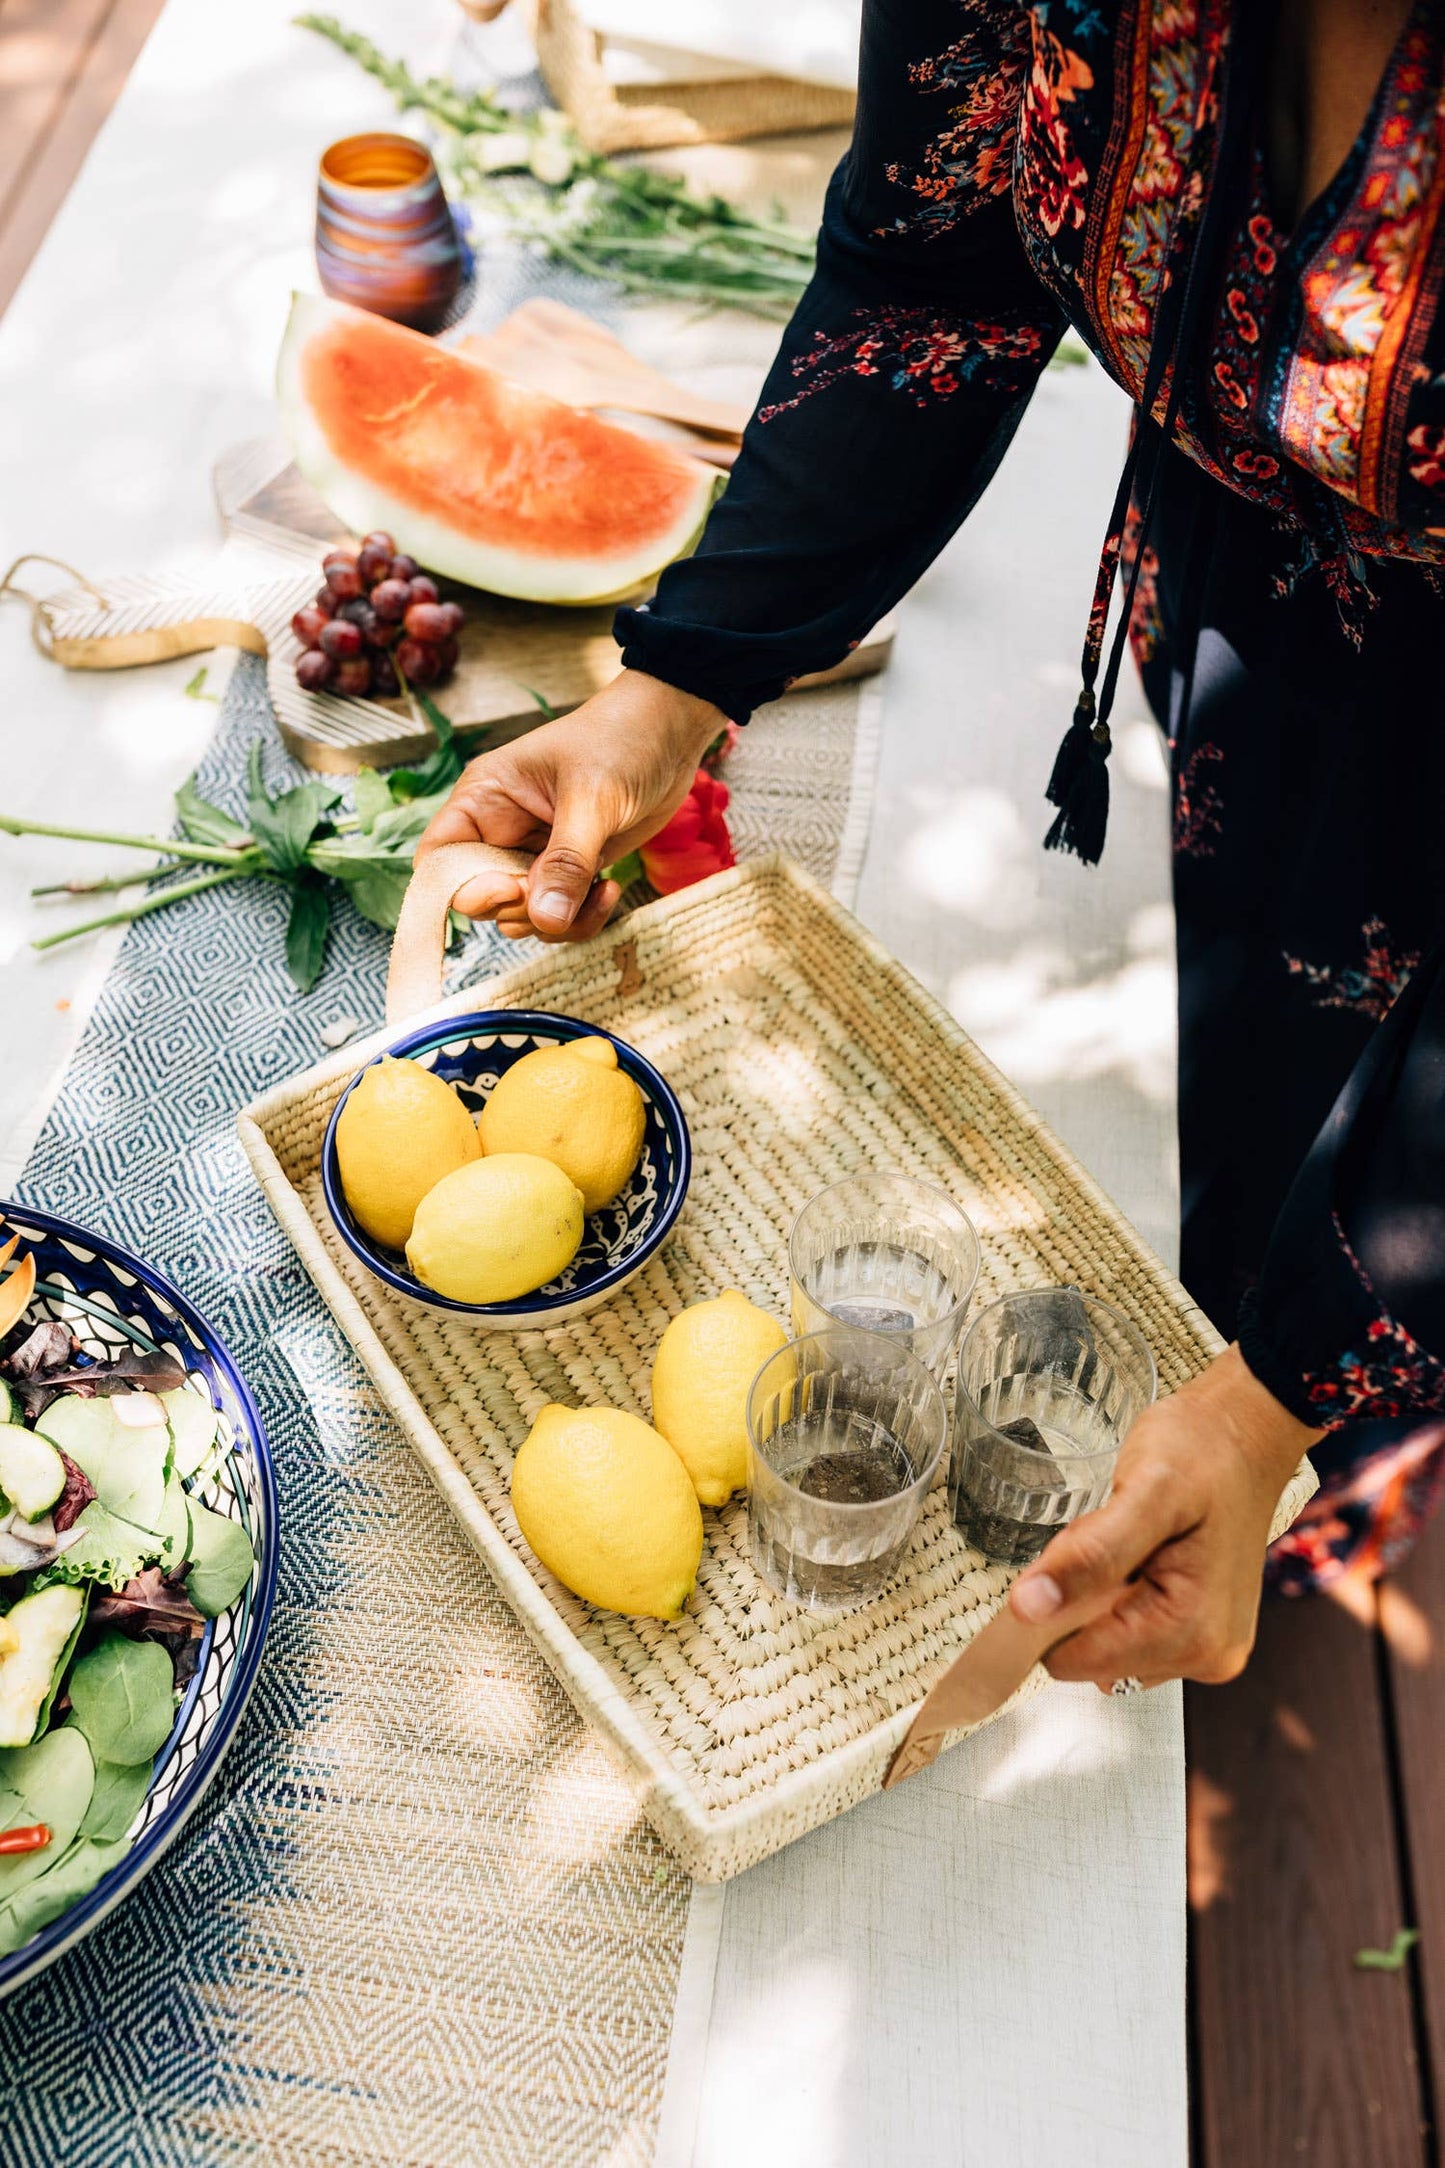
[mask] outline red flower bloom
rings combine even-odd
[[[701,767],[696,773],[690,794],[662,830],[639,848],[647,879],[660,894],[672,893],[736,864],[725,816],[730,794],[726,786]]]

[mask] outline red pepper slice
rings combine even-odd
[[[51,1843],[51,1830],[47,1825],[38,1824],[0,1831],[0,1855],[22,1854],[40,1850]]]

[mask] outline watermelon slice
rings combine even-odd
[[[581,606],[635,594],[695,543],[722,477],[699,461],[526,388],[398,324],[326,298],[296,295],[278,364],[278,400],[297,466],[334,513],[359,534],[382,528],[425,567],[500,595]]]

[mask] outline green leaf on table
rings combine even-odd
[[[425,692],[413,687],[411,697],[425,716],[437,738],[437,746],[420,768],[391,770],[387,779],[394,801],[404,802],[449,791],[462,772],[463,760],[455,745],[453,724]]]
[[[395,802],[389,783],[374,769],[362,768],[356,776],[354,786],[354,802],[357,819],[362,830],[369,831],[378,816],[390,810]]]
[[[169,1736],[174,1718],[173,1664],[168,1650],[153,1641],[130,1641],[124,1634],[113,1631],[75,1665],[69,1682],[73,1717],[97,1759],[127,1766],[151,1762]]]
[[[285,952],[288,973],[301,992],[309,992],[319,976],[323,965],[330,922],[331,902],[325,884],[313,871],[303,871],[292,883],[292,906],[287,928]]]
[[[1354,1952],[1353,1963],[1356,1969],[1397,1973],[1403,1969],[1409,1953],[1420,1939],[1419,1931],[1411,1926],[1397,1930],[1388,1949],[1362,1948]]]
[[[219,705],[219,697],[206,691],[207,669],[203,664],[194,674],[184,687],[184,694],[191,699],[207,701]]]
[[[307,860],[316,872],[343,881],[354,906],[362,916],[387,930],[394,930],[412,868],[411,850],[393,851],[367,847],[369,838],[328,838],[312,847]]]
[[[303,783],[271,801],[263,782],[260,745],[254,744],[248,762],[248,807],[252,835],[276,872],[291,873],[302,865],[308,845],[326,814],[340,802],[342,794],[338,787],[316,782]]]
[[[185,781],[175,795],[175,803],[182,828],[188,839],[199,844],[239,848],[251,843],[250,832],[224,811],[198,796],[192,778]]]

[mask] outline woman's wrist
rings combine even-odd
[[[1255,1375],[1246,1362],[1237,1342],[1222,1354],[1198,1382],[1202,1394],[1217,1394],[1219,1409],[1237,1446],[1275,1487],[1275,1495],[1284,1486],[1305,1453],[1324,1433],[1300,1420]]]
[[[714,702],[687,692],[638,669],[626,668],[613,684],[635,714],[639,728],[655,733],[679,758],[695,767],[709,747],[728,726],[728,717]]]

